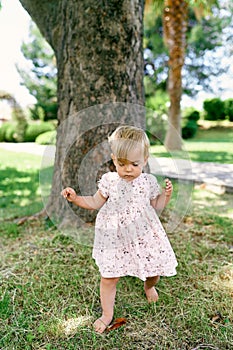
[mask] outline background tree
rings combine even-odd
[[[182,149],[181,138],[181,125],[180,121],[181,117],[181,110],[180,105],[182,93],[182,68],[184,64],[186,44],[187,18],[188,16],[188,5],[187,1],[183,0],[171,1],[173,0],[165,0],[164,5],[163,24],[165,45],[168,47],[169,57],[168,65],[169,69],[167,85],[167,89],[169,96],[170,104],[168,118],[169,122],[165,140],[165,145],[168,150],[177,150]]]
[[[206,16],[198,20],[192,8],[189,8],[187,35],[187,42],[185,62],[183,69],[182,79],[183,93],[195,97],[201,90],[218,93],[216,89],[220,87],[209,83],[211,78],[220,76],[229,69],[230,63],[223,61],[223,57],[231,57],[230,47],[231,48],[229,35],[233,23],[230,9],[226,6],[227,7],[215,8],[214,13],[210,16]],[[168,73],[168,52],[163,41],[163,35],[162,16],[155,15],[155,9],[145,14],[144,27],[145,83],[146,92],[146,97],[152,97],[157,90],[166,91],[166,85]]]
[[[37,26],[32,21],[29,28],[29,37],[28,41],[24,42],[21,47],[21,50],[24,56],[28,61],[27,69],[23,68],[17,67],[19,73],[22,79],[22,84],[28,89],[30,94],[35,97],[36,101],[35,105],[30,109],[32,119],[41,119],[46,121],[50,119],[57,119],[57,74],[56,61],[54,52],[48,43],[42,36]]]
[[[9,138],[11,142],[13,140],[17,142],[21,142],[24,140],[24,136],[27,125],[26,115],[25,114],[19,103],[18,103],[13,95],[5,91],[0,91],[0,100],[4,100],[8,102],[11,108],[11,113],[13,122],[15,125],[15,127],[11,127],[10,123],[6,123],[4,127],[5,129],[7,124],[8,131],[9,133],[13,133],[13,135],[9,135]],[[2,137],[2,141],[4,141],[6,137]]]
[[[79,168],[88,152],[101,144],[108,134],[119,123],[129,122],[127,109],[122,111],[114,118],[116,124],[111,125],[109,121],[112,110],[105,103],[110,102],[120,102],[144,105],[143,82],[143,56],[142,52],[143,0],[111,0],[107,1],[83,0],[19,0],[31,16],[55,52],[58,72],[58,120],[59,124],[57,138],[55,162],[52,190],[47,210],[51,216],[67,218],[70,212],[60,195],[61,187],[69,185],[77,189]],[[93,120],[93,127],[84,132],[82,128],[86,122],[86,115],[76,113],[94,105],[105,104],[93,113],[89,109],[88,118]],[[145,116],[135,109],[135,125],[144,126]],[[102,149],[98,154],[98,163],[105,162],[106,150]],[[73,137],[75,132],[76,142],[72,144],[67,155],[66,141]],[[70,115],[74,116],[73,123],[65,123]],[[91,171],[86,175],[85,182],[90,183]],[[90,219],[86,210],[82,217],[86,220]],[[94,127],[98,122],[100,126]],[[64,169],[62,175],[60,169]],[[97,163],[94,158],[93,164]],[[63,180],[61,185],[61,175]]]
[[[168,71],[167,90],[169,95],[170,105],[168,116],[169,116],[169,122],[165,142],[167,149],[171,150],[182,149],[181,140],[181,110],[180,105],[182,93],[182,70],[185,59],[185,52],[187,44],[186,35],[188,24],[188,7],[189,5],[193,6],[198,16],[201,17],[204,12],[204,5],[210,9],[213,5],[217,5],[217,1],[209,1],[208,4],[204,1],[189,0],[191,1],[179,0],[174,1],[168,0],[164,0],[163,5],[164,5],[163,12],[163,38],[168,50],[169,59],[168,62]],[[161,1],[154,1],[153,3],[161,6]]]

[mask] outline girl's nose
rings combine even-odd
[[[126,164],[126,171],[129,172],[132,170],[132,165],[130,164]]]

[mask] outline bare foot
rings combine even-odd
[[[100,318],[95,321],[93,327],[94,325],[94,330],[98,333],[102,334],[106,329],[109,325],[111,323],[112,319],[110,319],[104,316],[101,316]]]
[[[157,291],[156,291],[155,287],[147,288],[145,285],[144,288],[148,302],[150,302],[148,303],[157,302],[159,298]]]

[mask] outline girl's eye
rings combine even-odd
[[[133,163],[133,166],[136,167],[140,164],[137,163]]]

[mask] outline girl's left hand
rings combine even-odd
[[[165,189],[165,194],[166,196],[170,196],[172,194],[173,188],[172,182],[168,179],[165,179],[166,184]]]

